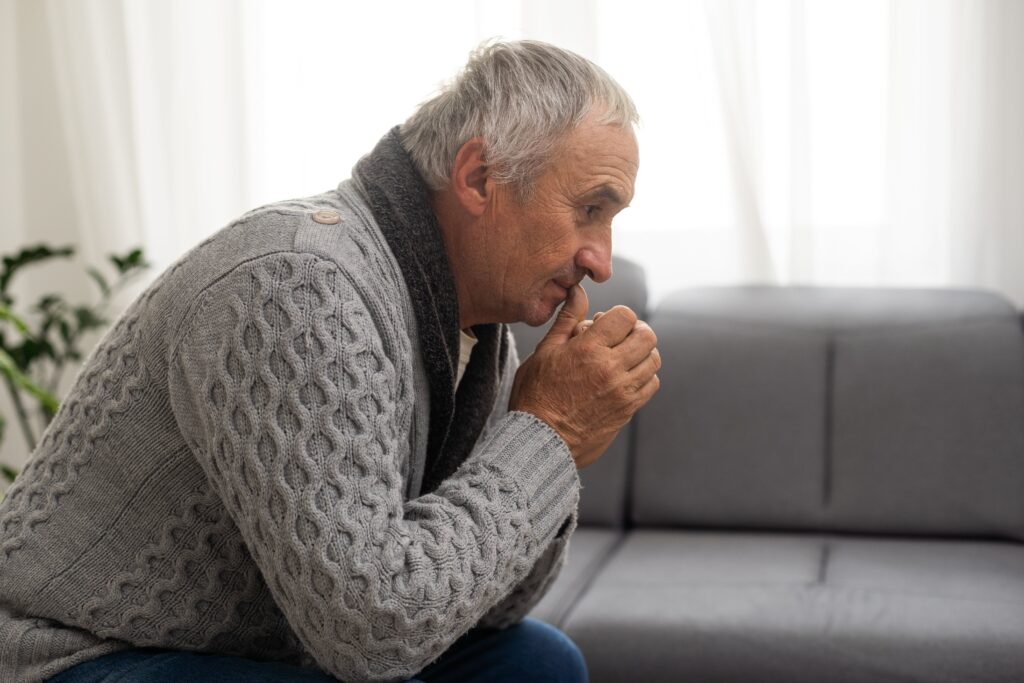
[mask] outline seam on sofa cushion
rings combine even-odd
[[[584,595],[589,590],[596,578],[626,540],[627,533],[620,533],[618,538],[603,552],[597,555],[585,569],[583,574],[584,578],[575,592],[569,592],[568,596],[563,602],[563,607],[555,613],[553,621],[559,629],[563,629],[566,620]]]
[[[831,558],[831,545],[828,541],[824,541],[821,548],[821,553],[819,561],[818,571],[814,585],[823,585],[826,583],[827,579],[828,570]]]
[[[625,471],[623,484],[624,488],[622,504],[620,511],[619,527],[627,532],[634,527],[634,485],[638,436],[639,429],[638,424],[643,418],[642,414],[636,414],[628,424]]]

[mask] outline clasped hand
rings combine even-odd
[[[617,306],[591,320],[585,320],[589,302],[584,289],[577,284],[572,289],[554,324],[532,354],[523,362],[516,375],[508,409],[530,412],[550,425],[566,441],[578,469],[583,469],[597,460],[622,427],[626,425],[638,409],[648,402],[660,386],[657,373],[661,366],[656,336],[651,327],[626,306]]]

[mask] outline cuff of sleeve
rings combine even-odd
[[[530,413],[514,411],[508,414],[489,437],[489,443],[485,450],[494,453],[493,464],[507,475],[527,497],[532,534],[536,542],[546,545],[554,536],[557,530],[577,509],[580,486],[577,468],[566,443],[549,425]]]
[[[570,537],[577,526],[577,518],[578,510],[572,513],[563,523],[556,534],[555,538],[558,539]]]

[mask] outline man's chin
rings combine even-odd
[[[538,327],[543,325],[551,319],[562,303],[561,301],[555,302],[544,300],[539,301],[535,300],[524,307],[520,321],[532,327]]]

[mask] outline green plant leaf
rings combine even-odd
[[[25,371],[38,359],[43,357],[52,359],[56,359],[57,355],[56,347],[46,338],[42,336],[36,337],[27,339],[20,345],[16,347],[12,347],[8,349],[12,356],[17,361],[18,367]]]
[[[72,333],[70,325],[66,319],[59,319],[58,326],[61,339],[64,341],[65,345],[70,345],[72,341]]]
[[[108,297],[111,291],[110,286],[105,277],[101,274],[99,270],[94,267],[89,267],[87,270],[88,275],[96,282],[103,296]]]
[[[32,335],[26,322],[25,322],[15,314],[6,306],[0,305],[0,320],[5,320],[9,322],[25,337],[31,337]]]
[[[40,244],[32,247],[26,247],[14,255],[5,255],[2,259],[2,268],[0,268],[0,293],[5,293],[13,275],[22,268],[29,265],[54,258],[63,258],[73,256],[75,247],[69,246],[53,248],[45,244]]]
[[[48,410],[55,412],[59,409],[59,400],[44,389],[40,387],[21,371],[10,354],[0,348],[0,373],[8,378],[13,384],[33,397]]]
[[[64,306],[64,301],[62,297],[56,294],[51,293],[42,296],[37,303],[35,307],[38,311],[45,313],[49,313]]]
[[[149,264],[145,262],[142,249],[136,248],[120,256],[116,254],[112,254],[108,257],[117,270],[119,274],[123,275],[132,270],[148,267]]]
[[[78,332],[102,327],[107,324],[106,320],[99,316],[93,308],[86,306],[74,307],[73,311],[76,321]]]
[[[20,344],[1,347],[7,351],[19,369],[23,372],[27,372],[32,363],[41,357],[54,357],[54,350],[49,341],[42,337],[38,336],[24,338]]]

